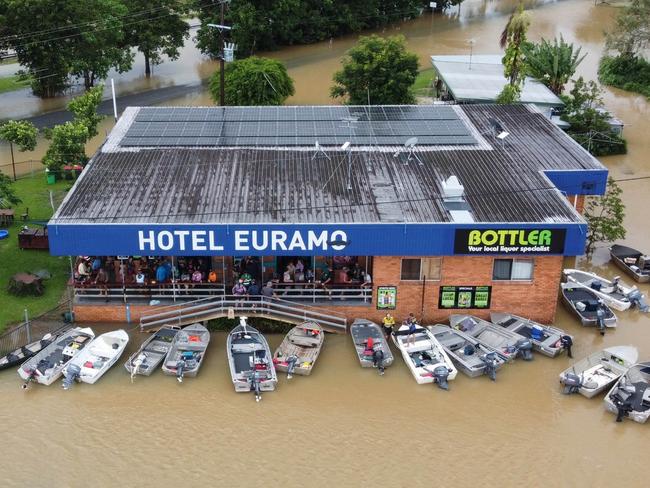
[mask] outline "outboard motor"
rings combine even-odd
[[[605,336],[605,317],[606,313],[604,308],[602,304],[602,302],[600,302],[598,308],[596,312],[596,321],[601,335]]]
[[[383,366],[384,357],[384,353],[382,349],[375,349],[373,352],[373,366],[377,368],[380,375],[384,375],[385,369],[384,364]]]
[[[449,388],[448,382],[449,370],[446,366],[438,366],[432,371],[434,381],[441,389],[448,390]]]
[[[629,416],[630,412],[634,410],[631,399],[633,395],[627,392],[620,392],[620,388],[619,391],[617,391],[610,396],[610,398],[617,409],[617,413],[616,422],[622,422],[624,418]],[[619,394],[623,393],[623,395]]]
[[[177,361],[176,368],[176,378],[179,383],[183,383],[184,369],[185,371],[186,362],[185,360],[181,358]]]
[[[560,382],[564,385],[563,394],[570,394],[577,393],[582,386],[582,381],[581,377],[573,373],[567,373],[561,378]]]
[[[291,379],[293,377],[293,373],[295,369],[296,364],[299,358],[296,355],[292,355],[287,358],[287,379]]]
[[[75,364],[70,364],[67,368],[63,382],[63,387],[66,391],[72,386],[76,379],[80,377],[81,368]]]
[[[132,384],[133,383],[134,378],[136,374],[137,374],[140,367],[144,362],[146,358],[147,358],[146,353],[142,352],[132,361],[131,368],[131,374],[130,376]]]
[[[567,352],[568,358],[573,358],[572,353],[572,349],[573,341],[570,335],[562,335],[560,339],[560,343],[561,347],[565,349]]]
[[[492,381],[496,381],[496,374],[498,362],[498,358],[496,352],[493,351],[488,353],[481,356],[480,359],[484,362],[485,366],[485,372]]]
[[[32,381],[35,381],[35,379],[38,373],[37,368],[33,368],[29,373],[29,375],[22,385],[21,384],[21,388],[25,390],[28,389],[29,385]]]
[[[259,372],[255,371],[251,376],[251,391],[255,391],[255,398],[256,402],[257,402],[261,401],[262,397],[261,392],[261,385]]]
[[[463,349],[463,354],[467,356],[473,355],[474,354],[476,350],[474,346],[471,344],[467,344]]]
[[[519,339],[515,344],[516,352],[516,357],[520,357],[526,361],[530,361],[533,360],[533,356],[532,351],[533,346],[532,342],[528,339]]]
[[[646,296],[641,293],[641,291],[636,288],[628,294],[627,297],[632,304],[632,305],[637,307],[641,312],[650,312],[650,306],[646,300]]]

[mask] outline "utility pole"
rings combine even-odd
[[[225,107],[225,67],[224,50],[225,46],[224,35],[220,30],[220,105]],[[220,24],[224,26],[224,20],[225,2],[221,0],[220,5]]]

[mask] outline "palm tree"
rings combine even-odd
[[[505,49],[505,54],[503,58],[504,72],[505,77],[508,79],[508,83],[497,98],[497,103],[515,103],[519,98],[522,83],[525,77],[525,57],[523,49],[527,42],[526,35],[530,22],[530,16],[524,11],[523,2],[520,2],[516,11],[512,13],[501,35],[500,42],[501,47]]]
[[[525,49],[527,70],[529,74],[547,86],[554,94],[559,95],[563,92],[565,84],[568,82],[575,72],[578,65],[582,62],[586,55],[581,55],[581,47],[575,48],[573,44],[566,43],[561,35],[559,40],[555,38],[552,43],[543,38],[539,44],[530,45]]]

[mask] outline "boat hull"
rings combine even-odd
[[[67,376],[73,364],[79,366],[80,372],[77,381],[88,384],[95,384],[119,359],[123,353],[129,341],[128,334],[123,330],[118,330],[103,334],[97,337],[80,353],[71,361],[67,364],[62,373]],[[95,364],[100,361],[102,366],[96,368]]]
[[[306,322],[291,329],[275,352],[273,357],[273,361],[276,371],[288,373],[289,365],[285,360],[292,356],[296,356],[298,360],[291,373],[295,375],[309,376],[313,369],[319,356],[324,343],[324,331],[318,324],[311,322]]]
[[[625,285],[619,285],[618,290],[611,293],[605,293],[602,289],[598,290],[589,285],[591,280],[596,280],[606,285],[604,288],[610,288],[614,286],[612,282],[595,274],[573,269],[564,269],[563,275],[568,283],[574,284],[576,286],[585,288],[598,297],[607,305],[615,310],[622,311],[628,310],[632,304],[625,295],[630,292],[635,288],[626,287]]]
[[[375,348],[379,348],[384,352],[383,367],[386,368],[393,364],[394,357],[383,331],[379,325],[364,319],[356,319],[350,327],[350,333],[356,353],[362,368],[374,368],[375,365],[371,357],[364,354],[366,341],[371,337],[375,344]]]
[[[195,365],[184,367],[182,377],[196,377],[203,363],[210,340],[210,332],[202,325],[197,323],[188,326],[182,329],[175,335],[169,350],[165,357],[162,367],[163,373],[169,376],[174,376],[179,377],[177,366],[184,353],[191,353],[192,357],[188,361],[193,360]]]
[[[150,376],[160,365],[168,353],[171,347],[173,339],[180,328],[166,326],[159,330],[142,343],[139,349],[126,360],[124,367],[130,373],[145,376]],[[145,356],[141,363],[133,373],[134,363],[142,354]]]
[[[567,290],[562,286],[561,294],[563,303],[572,314],[577,317],[583,326],[592,327],[597,326],[597,319],[588,317],[581,313],[576,307],[573,300],[567,296]],[[604,323],[607,328],[615,328],[617,325],[617,316],[612,312],[610,317],[604,318]],[[581,287],[582,290],[588,291]]]
[[[615,246],[610,247],[610,256],[612,261],[621,269],[628,275],[632,277],[636,281],[642,283],[646,283],[650,282],[650,273],[641,273],[635,272],[625,261],[614,253]]]
[[[562,330],[551,326],[547,326],[528,319],[511,314],[503,313],[491,313],[491,321],[495,324],[506,328],[530,340],[533,345],[534,350],[548,357],[555,357],[565,350],[561,345],[560,340],[562,336],[567,335],[573,339],[573,337]],[[542,339],[535,339],[531,331],[534,326],[542,330],[543,335]]]
[[[227,352],[232,382],[236,393],[244,393],[254,391],[252,379],[257,378],[260,391],[266,392],[275,390],[277,383],[277,375],[270,348],[266,339],[261,333],[254,328],[245,324],[246,319],[242,316],[241,323],[230,332],[227,341]]]

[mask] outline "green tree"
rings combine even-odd
[[[526,75],[526,62],[524,50],[526,43],[526,37],[527,31],[530,25],[530,16],[524,11],[522,2],[520,2],[516,11],[511,15],[505,28],[501,35],[500,44],[503,49],[505,46],[505,54],[502,61],[504,66],[504,74],[508,81],[508,83],[504,88],[497,98],[497,103],[513,103],[519,100],[522,85]]]
[[[16,174],[14,154],[14,146],[15,144],[20,152],[32,151],[36,148],[37,140],[38,130],[31,122],[10,120],[0,126],[0,139],[4,140],[10,143],[10,147],[14,180],[16,180]]]
[[[257,57],[251,57],[242,60],[238,60],[227,64],[225,71],[225,100],[227,105],[281,105],[290,96],[294,94],[293,80],[288,75],[285,66],[280,62],[273,59]],[[220,99],[220,74],[217,70],[210,81],[210,92],[215,101]]]
[[[602,197],[590,197],[585,207],[584,216],[588,226],[585,252],[589,257],[593,252],[596,244],[601,242],[606,243],[613,242],[620,239],[624,239],[626,235],[626,230],[623,224],[625,215],[625,206],[621,198],[622,190],[611,176],[608,180],[607,191]]]
[[[607,33],[606,40],[606,48],[619,52],[623,56],[627,56],[632,57],[641,54],[650,43],[650,0],[632,0],[631,4],[625,7],[618,13],[614,28],[611,32]]]
[[[559,95],[563,92],[565,84],[569,81],[575,72],[578,66],[584,59],[586,54],[581,56],[581,47],[575,48],[573,44],[565,42],[561,35],[559,41],[556,37],[552,43],[543,38],[540,43],[525,45],[524,50],[527,74],[537,79],[548,87],[554,94]]]
[[[157,65],[162,63],[162,55],[166,55],[170,59],[177,59],[179,55],[179,50],[184,44],[185,39],[189,38],[189,24],[182,18],[188,11],[187,2],[183,0],[143,0],[135,2],[125,2],[129,9],[129,16],[132,21],[126,22],[127,40],[128,44],[134,46],[143,54],[145,63],[145,75],[149,78],[153,66]]]
[[[13,187],[11,179],[3,173],[0,172],[0,208],[10,208],[21,203],[21,199],[17,196]]]
[[[101,102],[104,87],[101,85],[91,89],[82,95],[75,98],[68,103],[68,110],[73,113],[75,122],[82,124],[87,128],[89,138],[96,136],[99,133],[97,129],[99,122],[105,117],[97,113],[98,107]]]
[[[361,37],[356,46],[349,50],[343,60],[343,69],[335,73],[333,78],[334,84],[331,89],[331,95],[335,97],[346,98],[348,103],[354,105],[366,105],[370,97],[370,104],[412,104],[415,100],[411,88],[417,76],[418,70],[418,59],[415,54],[407,52],[403,35],[386,38],[373,35],[366,37]]]
[[[25,66],[32,80],[32,89],[37,96],[50,97],[60,94],[69,84],[70,75],[83,79],[86,88],[92,87],[98,79],[105,77],[111,68],[123,71],[130,69],[133,57],[125,43],[124,34],[124,24],[127,20],[128,10],[121,0],[89,0],[65,2],[58,0],[3,0],[0,4],[0,13],[4,18],[4,23],[0,29],[0,47],[15,50],[20,64]]]
[[[42,161],[48,170],[58,172],[65,164],[84,164],[88,161],[85,152],[85,144],[89,137],[88,127],[78,122],[66,122],[46,132],[46,136],[51,142],[49,147]]]

